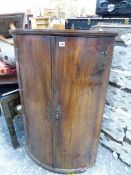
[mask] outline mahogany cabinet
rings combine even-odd
[[[19,80],[19,84],[21,91],[21,100],[24,107],[26,136],[28,152],[31,157],[40,165],[49,170],[62,173],[82,172],[95,164],[101,126],[106,94],[114,44],[115,33],[92,31],[82,31],[64,30],[60,31],[54,30],[23,30],[17,29],[17,30],[11,32],[14,39],[17,62],[17,68]]]

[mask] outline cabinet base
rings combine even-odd
[[[37,163],[39,165],[45,169],[52,172],[61,174],[62,173],[66,174],[71,173],[82,173],[86,171],[87,171],[87,169],[92,167],[95,166],[95,162],[93,163],[91,163],[93,164],[88,166],[88,167],[76,169],[64,169],[54,168],[50,166],[45,164],[42,162],[38,160],[31,154],[29,150],[26,150],[31,159]]]

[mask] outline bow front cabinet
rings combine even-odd
[[[101,126],[104,107],[106,94],[107,89],[115,37],[116,33],[103,32],[97,31],[53,30],[26,30],[19,29],[12,31],[15,45],[15,51],[17,62],[17,67],[21,99],[24,110],[24,119],[28,154],[39,164],[50,171],[63,173],[82,172],[95,164]]]

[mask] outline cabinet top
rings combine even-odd
[[[79,36],[94,37],[113,37],[117,36],[117,33],[115,32],[100,31],[98,30],[62,30],[46,29],[15,29],[17,30],[12,30],[9,32],[13,35],[43,35],[58,36]]]

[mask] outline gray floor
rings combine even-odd
[[[9,137],[4,118],[3,116],[0,116],[0,175],[57,175],[55,174],[45,170],[32,161],[27,154],[25,150],[24,132],[23,131],[22,124],[22,119],[20,118],[16,121],[15,125],[17,126],[16,129],[18,132],[19,142],[21,143],[21,147],[15,150],[13,148],[10,141],[10,137]],[[96,166],[92,168],[90,168],[87,172],[80,174],[83,175],[131,175],[131,167],[129,167],[120,161],[120,160],[113,157],[111,152],[106,149],[100,145],[99,146],[97,159]],[[19,127],[19,132],[18,130]]]

